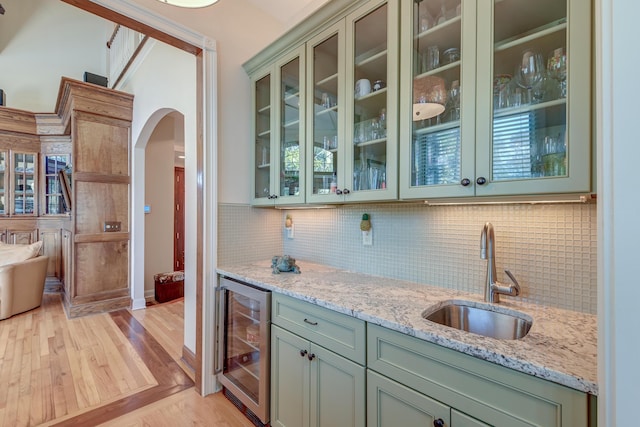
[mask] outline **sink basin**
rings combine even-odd
[[[510,310],[495,311],[491,305],[482,306],[475,303],[467,303],[459,301],[449,301],[434,311],[426,311],[422,316],[427,320],[446,326],[492,338],[513,340],[522,338],[528,334],[534,320],[525,314]]]

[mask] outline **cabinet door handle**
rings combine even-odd
[[[343,194],[342,190],[338,189],[336,189],[336,193],[337,195],[341,195]]]
[[[300,350],[300,355],[301,357],[305,357],[307,354],[307,350]]]
[[[469,186],[471,184],[471,180],[467,178],[465,178],[461,180],[461,185],[467,187],[465,186]]]
[[[350,190],[345,188],[342,192],[344,192],[342,193],[346,195],[350,194]]]
[[[445,427],[445,422],[440,418],[436,420],[435,419],[433,423],[434,427]]]
[[[304,322],[313,326],[317,326],[318,324],[317,322],[311,321],[306,318],[305,317]]]
[[[307,356],[309,361],[311,361],[317,356],[313,353],[312,353]]]
[[[479,185],[483,185],[487,183],[487,181],[485,177],[478,177],[476,181],[477,184]]]

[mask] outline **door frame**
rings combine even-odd
[[[217,256],[217,191],[217,100],[217,54],[215,41],[203,35],[140,6],[129,0],[60,0],[69,4],[113,22],[122,25],[194,55],[196,59],[196,162],[197,166],[196,201],[196,233],[193,240],[197,254],[195,265],[196,312],[195,387],[199,394],[204,395],[217,391],[218,386],[213,370],[214,328],[215,311],[214,288],[216,287],[215,272]],[[144,281],[140,284],[135,284],[132,280],[132,292],[134,286],[141,286],[144,290]],[[133,265],[134,255],[130,259]],[[187,306],[185,298],[185,311]]]

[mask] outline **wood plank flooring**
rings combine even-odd
[[[119,426],[194,426],[251,427],[251,423],[238,412],[235,407],[219,394],[203,398],[194,391],[193,381],[179,365],[183,340],[182,301],[153,306],[145,310],[132,313],[127,310],[67,320],[58,294],[45,294],[42,307],[0,322],[0,426],[94,426],[98,425]]]

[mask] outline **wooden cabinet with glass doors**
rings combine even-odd
[[[304,100],[305,87],[304,83],[304,48],[299,48],[281,58],[271,65],[267,67],[252,80],[254,126],[253,127],[253,155],[254,175],[252,204],[256,205],[297,204],[304,203],[304,162],[305,154],[304,133],[305,129]]]
[[[0,215],[11,216],[22,216],[24,215],[33,216],[37,215],[38,210],[37,201],[37,180],[38,172],[37,165],[38,153],[34,152],[21,152],[10,150],[0,150]]]
[[[7,164],[8,166],[7,152],[5,151],[0,151],[0,215],[7,215],[7,187],[8,177]]]
[[[334,25],[307,42],[308,117],[307,121],[309,148],[307,202],[327,202],[387,200],[397,198],[397,116],[398,18],[399,8],[397,0],[385,1],[368,1]]]
[[[47,215],[58,215],[68,213],[71,208],[65,200],[63,187],[64,183],[60,179],[60,172],[63,171],[66,175],[69,183],[71,180],[71,160],[69,154],[43,154],[43,171],[42,175],[44,182],[42,200],[43,205],[42,214]]]
[[[591,191],[591,106],[590,3],[577,0],[495,0],[484,2],[473,0],[416,0],[402,4],[402,21],[410,23],[402,33],[401,157],[400,198],[424,198],[562,193],[583,193]]]

